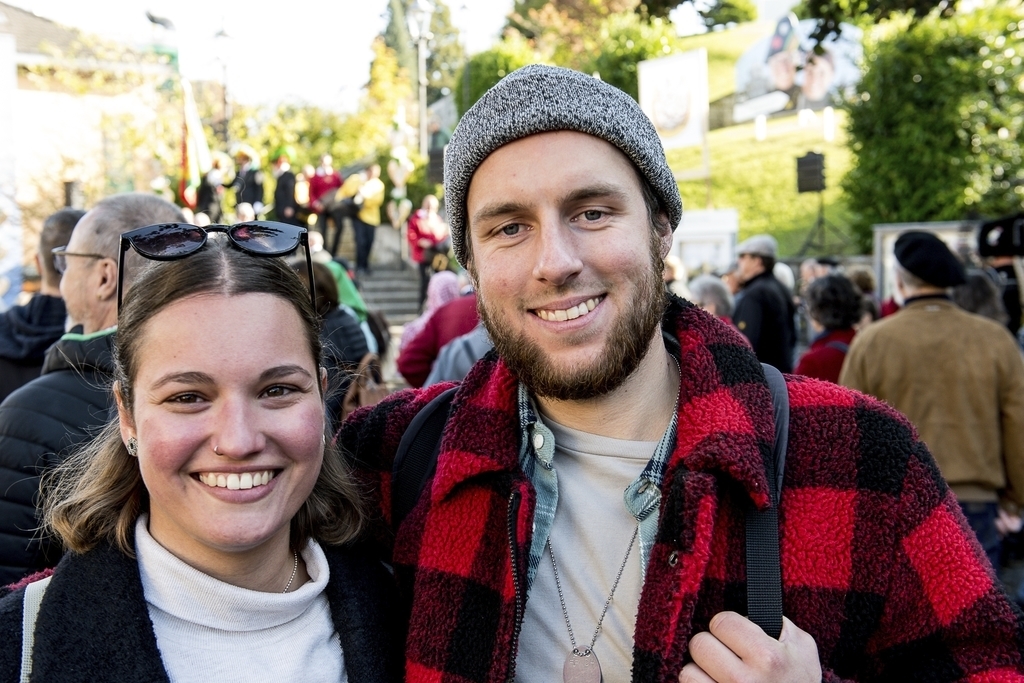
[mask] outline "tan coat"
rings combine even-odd
[[[862,330],[854,339],[839,378],[840,384],[880,398],[905,414],[915,426],[960,501],[994,501],[1000,498],[1024,507],[1024,360],[1017,345],[1005,327],[980,316],[968,313],[943,298],[925,298],[910,302],[905,309]]]

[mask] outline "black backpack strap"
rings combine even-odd
[[[747,512],[746,523],[747,606],[749,619],[760,626],[767,634],[777,639],[782,629],[782,602],[778,523],[778,506],[782,487],[789,428],[789,397],[785,380],[781,372],[772,366],[762,364],[772,394],[776,431],[775,444],[772,457],[766,463],[766,473],[770,488],[771,505],[763,511],[753,507]]]
[[[433,474],[440,449],[441,437],[457,387],[453,387],[438,395],[419,411],[407,428],[400,441],[392,469],[392,528],[396,529],[416,504],[426,483]]]
[[[840,351],[845,354],[849,351],[849,345],[842,342],[836,341],[832,341],[825,344],[826,347],[832,348]]]

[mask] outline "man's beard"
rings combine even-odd
[[[513,328],[512,324],[498,311],[489,310],[485,295],[478,291],[479,314],[499,355],[512,372],[534,395],[564,401],[578,401],[599,397],[617,389],[638,367],[650,348],[651,341],[665,311],[665,290],[662,278],[663,267],[658,237],[651,235],[651,265],[636,282],[635,298],[624,301],[626,308],[615,321],[602,353],[592,363],[563,369],[556,367],[539,344]],[[570,294],[571,286],[558,289],[558,294]]]

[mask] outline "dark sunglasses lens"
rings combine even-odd
[[[279,255],[287,253],[295,249],[299,244],[300,229],[296,227],[282,224],[274,224],[269,223],[247,223],[234,226],[230,230],[230,235],[235,242],[247,250],[258,253]]]
[[[164,224],[151,226],[134,234],[130,234],[128,238],[133,247],[143,256],[153,259],[172,259],[192,253],[201,247],[205,242],[206,233],[199,227],[183,224]]]

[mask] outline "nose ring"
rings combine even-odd
[[[219,448],[218,446],[214,446],[213,449],[214,453],[218,455],[222,455],[219,450]]]

